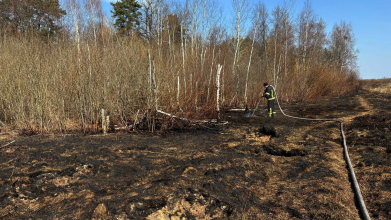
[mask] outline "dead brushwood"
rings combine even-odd
[[[0,91],[2,95],[0,99],[0,125],[6,124],[20,130],[24,129],[30,134],[78,131],[89,133],[97,133],[101,128],[100,109],[110,112],[113,124],[119,114],[121,118],[119,124],[131,124],[138,120],[134,114],[138,110],[142,112],[153,110],[148,116],[147,130],[155,130],[155,110],[164,109],[167,113],[181,111],[186,116],[192,115],[191,119],[212,118],[219,118],[223,109],[242,107],[246,104],[259,102],[261,90],[259,85],[265,81],[273,79],[278,86],[277,92],[283,101],[302,100],[327,95],[339,95],[355,88],[356,75],[352,72],[341,72],[332,65],[328,65],[314,61],[305,72],[305,79],[295,63],[293,57],[286,48],[290,47],[282,38],[268,39],[264,23],[260,30],[253,29],[253,39],[260,33],[265,38],[259,43],[255,40],[233,39],[234,51],[224,40],[224,29],[213,27],[210,31],[210,40],[197,38],[197,29],[191,29],[190,43],[184,32],[188,27],[180,27],[180,33],[171,30],[163,31],[159,29],[157,43],[153,39],[149,42],[135,34],[130,37],[112,36],[98,43],[99,37],[95,36],[91,39],[78,36],[76,42],[71,39],[62,38],[55,41],[46,41],[32,36],[10,37],[3,37],[0,43],[1,52],[0,61]],[[257,22],[267,21],[265,8],[259,7]],[[207,6],[199,7],[194,5],[194,20],[198,16],[197,9],[208,10]],[[259,65],[251,65],[251,60],[261,61]],[[332,90],[333,86],[339,86],[340,90]],[[242,36],[241,30],[237,30],[237,36]],[[211,9],[210,16],[217,14]],[[252,56],[250,60],[243,53]],[[203,33],[208,33],[207,29],[203,29]],[[282,33],[276,33],[280,38]]]

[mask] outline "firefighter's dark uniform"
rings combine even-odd
[[[275,103],[274,105],[275,99],[275,93],[274,88],[270,85],[264,90],[263,97],[267,98],[268,102],[268,117],[275,117],[276,114],[275,109]]]

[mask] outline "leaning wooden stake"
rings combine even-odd
[[[220,90],[220,75],[222,68],[222,67],[219,63],[218,65],[217,76],[216,76],[217,92],[217,104],[216,108],[217,112],[217,119],[219,122],[220,118],[220,107],[219,102],[220,96],[219,98]]]

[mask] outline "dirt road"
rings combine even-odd
[[[342,145],[338,122],[311,122],[287,118],[279,114],[277,118],[269,120],[263,115],[245,119],[244,113],[228,113],[224,116],[230,123],[209,129],[170,133],[162,135],[117,133],[106,135],[59,135],[51,136],[13,137],[4,130],[0,134],[0,219],[237,219],[360,219],[342,151]],[[368,211],[373,219],[391,219],[391,85],[389,80],[376,81],[363,81],[364,85],[357,93],[344,97],[337,97],[323,100],[310,104],[296,103],[282,106],[287,114],[303,117],[340,119],[344,122],[349,152]]]

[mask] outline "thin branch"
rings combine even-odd
[[[4,147],[8,146],[16,141],[17,140],[14,140],[0,147],[0,149]]]

